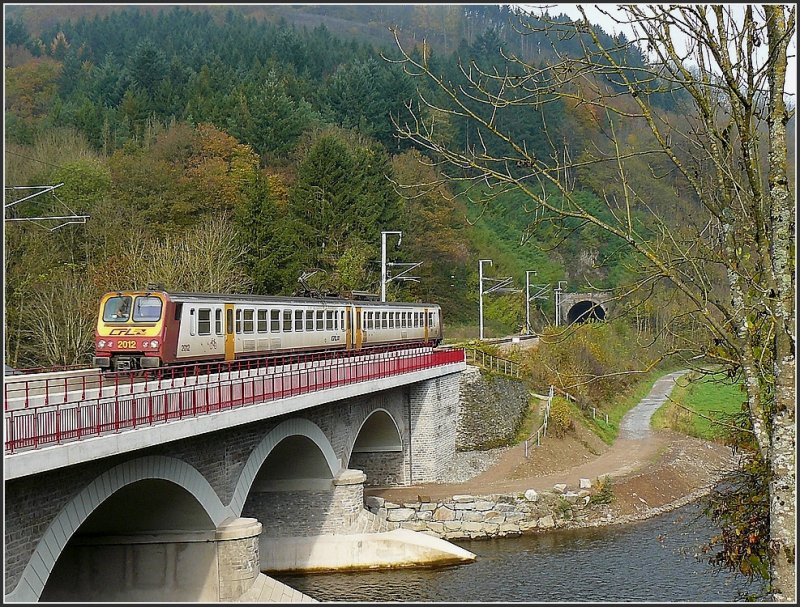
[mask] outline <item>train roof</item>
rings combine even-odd
[[[116,291],[111,293],[160,293],[165,295],[171,300],[177,302],[196,302],[207,301],[231,303],[241,301],[256,304],[260,303],[267,304],[311,304],[334,305],[352,305],[362,307],[421,307],[439,308],[438,304],[418,302],[386,302],[328,297],[298,297],[243,294],[230,294],[164,291],[160,289],[140,289],[142,290]]]

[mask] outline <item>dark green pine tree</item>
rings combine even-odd
[[[168,66],[167,60],[163,52],[147,39],[138,44],[129,62],[128,69],[133,83],[146,93],[147,97],[152,100],[155,96],[161,83],[167,76]]]
[[[305,268],[309,267],[309,251],[301,242],[297,224],[286,211],[280,208],[271,192],[268,180],[262,175],[251,185],[246,203],[237,207],[235,218],[241,241],[246,248],[245,265],[253,283],[255,293],[268,295],[273,294],[290,294],[297,287],[297,279]]]
[[[242,142],[250,144],[261,156],[285,158],[295,146],[300,135],[319,120],[309,103],[302,99],[296,100],[288,95],[283,81],[273,69],[256,83],[248,83],[238,88],[234,93],[236,104],[232,118],[228,124],[228,131]]]

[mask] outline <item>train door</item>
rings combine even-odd
[[[428,310],[426,307],[423,312],[423,317],[424,337],[424,341],[427,342],[429,338],[429,329]]]
[[[355,349],[360,350],[362,346],[363,339],[362,326],[362,307],[355,307]]]
[[[345,346],[348,351],[352,349],[352,306],[347,306],[345,314],[345,321],[346,339]]]
[[[225,360],[228,361],[234,360],[235,356],[235,345],[234,322],[234,304],[225,304]]]

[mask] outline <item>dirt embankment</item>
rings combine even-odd
[[[578,424],[576,429],[562,438],[547,437],[540,446],[519,444],[506,449],[490,468],[467,481],[459,483],[433,483],[404,487],[365,490],[365,494],[378,496],[395,503],[412,502],[422,495],[434,500],[460,495],[484,495],[506,493],[523,493],[528,489],[543,491],[552,490],[554,485],[564,483],[570,489],[577,490],[581,479],[589,479],[595,489],[601,476],[609,478],[613,497],[610,503],[592,508],[592,512],[583,522],[587,524],[602,524],[646,518],[685,504],[707,493],[720,479],[724,473],[735,468],[737,461],[729,447],[669,431],[654,431],[648,427],[651,414],[671,390],[672,375],[657,381],[652,392],[623,418],[620,436],[611,447],[604,443],[588,429]]]
[[[579,430],[561,439],[547,437],[539,448],[529,444],[527,457],[524,444],[506,449],[495,464],[486,471],[463,483],[433,483],[402,487],[365,490],[366,494],[379,496],[396,503],[415,501],[420,494],[435,500],[460,495],[484,495],[504,493],[523,493],[530,488],[540,491],[552,490],[554,484],[565,483],[570,489],[578,489],[580,478],[589,478],[595,488],[600,477],[609,477],[613,496],[611,503],[597,508],[596,516],[589,517],[597,522],[621,522],[648,517],[687,503],[706,493],[736,462],[729,447],[667,431],[654,432],[644,441],[618,440],[611,448],[586,429]]]

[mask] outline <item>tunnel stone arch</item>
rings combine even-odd
[[[594,291],[581,293],[562,293],[559,299],[558,309],[560,320],[559,324],[566,325],[587,322],[598,322],[607,320],[612,307],[613,299],[612,292]]]
[[[14,591],[7,596],[8,601],[34,602],[38,601],[57,562],[71,539],[92,514],[119,491],[133,484],[148,481],[164,481],[176,486],[192,497],[200,509],[207,515],[209,529],[215,528],[232,515],[230,510],[224,506],[210,484],[194,467],[178,459],[161,456],[148,456],[127,461],[106,471],[93,480],[66,505],[50,524],[39,541]]]
[[[378,408],[368,414],[356,432],[349,458],[348,468],[362,470],[366,476],[365,485],[370,486],[397,486],[405,483],[405,459],[402,435],[395,419],[386,409]]]

